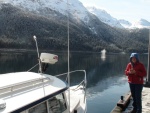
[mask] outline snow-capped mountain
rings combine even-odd
[[[119,21],[121,25],[125,28],[131,29],[140,28],[150,28],[150,22],[146,21],[148,20],[142,19],[141,19],[132,23],[131,23],[128,21],[121,19]]]
[[[132,24],[131,28],[150,28],[150,22],[144,19],[141,19],[137,21]]]
[[[87,7],[88,11],[95,15],[103,22],[113,27],[123,28],[123,27],[116,18],[114,18],[104,10],[98,9],[94,7]]]
[[[133,24],[128,21],[123,19],[120,19],[119,21],[121,25],[125,28],[130,28],[132,25]]]
[[[98,9],[94,7],[89,7],[85,8],[82,3],[78,0],[70,0],[68,4],[67,1],[68,0],[27,0],[29,1],[23,0],[0,0],[0,3],[9,3],[13,5],[14,6],[22,8],[26,10],[27,10],[38,13],[39,14],[43,14],[53,17],[58,15],[55,13],[53,13],[53,16],[51,12],[52,10],[60,13],[67,16],[69,10],[69,16],[72,16],[78,22],[83,21],[87,26],[90,20],[89,14],[91,13],[98,17],[100,21],[113,27],[124,28],[149,28],[150,26],[150,22],[147,21],[143,19],[132,24],[129,22],[125,20],[117,20],[117,19],[113,17],[104,10]]]
[[[37,13],[42,13],[40,12],[44,13],[45,11],[47,15],[49,10],[53,10],[58,12],[64,15],[67,15],[68,10],[70,14],[74,16],[74,19],[83,20],[85,22],[87,22],[89,18],[88,18],[87,14],[88,16],[88,11],[83,5],[80,1],[76,0],[72,0],[67,3],[67,0],[27,0],[29,1],[25,0],[1,0],[0,2],[9,3],[15,6],[25,8],[26,10],[33,11]]]
[[[148,22],[148,21],[144,19],[139,19],[141,20],[132,23],[128,21],[123,19],[117,20],[117,19],[113,17],[104,10],[95,8],[96,7],[87,7],[88,11],[95,15],[96,16],[103,22],[113,27],[124,28],[132,29],[137,28],[150,28],[150,22]]]

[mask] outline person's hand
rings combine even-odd
[[[135,74],[137,72],[132,68],[131,68],[129,73],[131,74]]]

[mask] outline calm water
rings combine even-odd
[[[129,60],[129,54],[107,54],[105,58],[102,58],[100,53],[92,53],[94,54],[86,53],[71,53],[70,56],[70,70],[84,69],[87,73],[87,83],[88,81],[87,90],[87,113],[109,113],[113,109],[122,94],[123,95],[130,90],[129,89],[126,78],[124,74],[124,70]],[[26,71],[36,64],[38,63],[36,52],[34,53],[1,53],[0,56],[0,73],[16,72],[25,71]],[[49,65],[49,67],[46,73],[50,73],[50,74],[54,75],[67,72],[67,54],[65,53],[56,53],[59,57],[59,62],[58,62],[54,65]],[[140,59],[144,64],[147,69],[147,54],[142,54],[140,55]],[[81,81],[79,80],[83,78],[80,74],[76,74],[78,75],[73,76],[72,81],[74,83],[76,83],[76,81]],[[36,67],[33,71],[37,72],[38,67],[37,69]]]

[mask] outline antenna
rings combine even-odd
[[[67,28],[68,33],[67,31],[68,37],[68,72],[67,76],[68,80],[68,84],[69,88],[68,87],[69,91],[68,93],[69,99],[68,103],[69,107],[69,113],[70,113],[70,72],[69,74],[70,70],[70,64],[69,57],[70,59],[69,53],[70,49],[69,51],[70,46],[69,48],[70,44],[69,43],[69,0],[67,0],[67,26],[68,30]]]
[[[34,34],[33,39],[35,40],[36,44],[37,52],[39,63],[39,72],[41,73],[42,72],[41,67],[41,61],[40,60],[38,47],[37,40],[36,36]]]

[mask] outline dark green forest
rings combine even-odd
[[[26,49],[28,50],[35,49],[35,43],[33,39],[34,34],[35,35],[37,36],[38,44],[40,49],[49,50],[63,51],[67,51],[68,35],[67,21],[67,17],[61,14],[57,17],[44,16],[44,15],[37,14],[20,9],[9,4],[4,4],[1,6],[0,13],[0,49]],[[88,15],[92,18],[88,24],[84,24],[83,22],[79,23],[71,17],[69,19],[69,24],[70,50],[73,51],[82,51],[95,52],[99,52],[103,49],[106,49],[107,52],[147,52],[148,50],[149,30],[147,29],[124,29],[114,28],[107,25],[101,22],[98,18],[91,14],[92,15]],[[94,26],[95,30],[92,30],[92,26]]]

